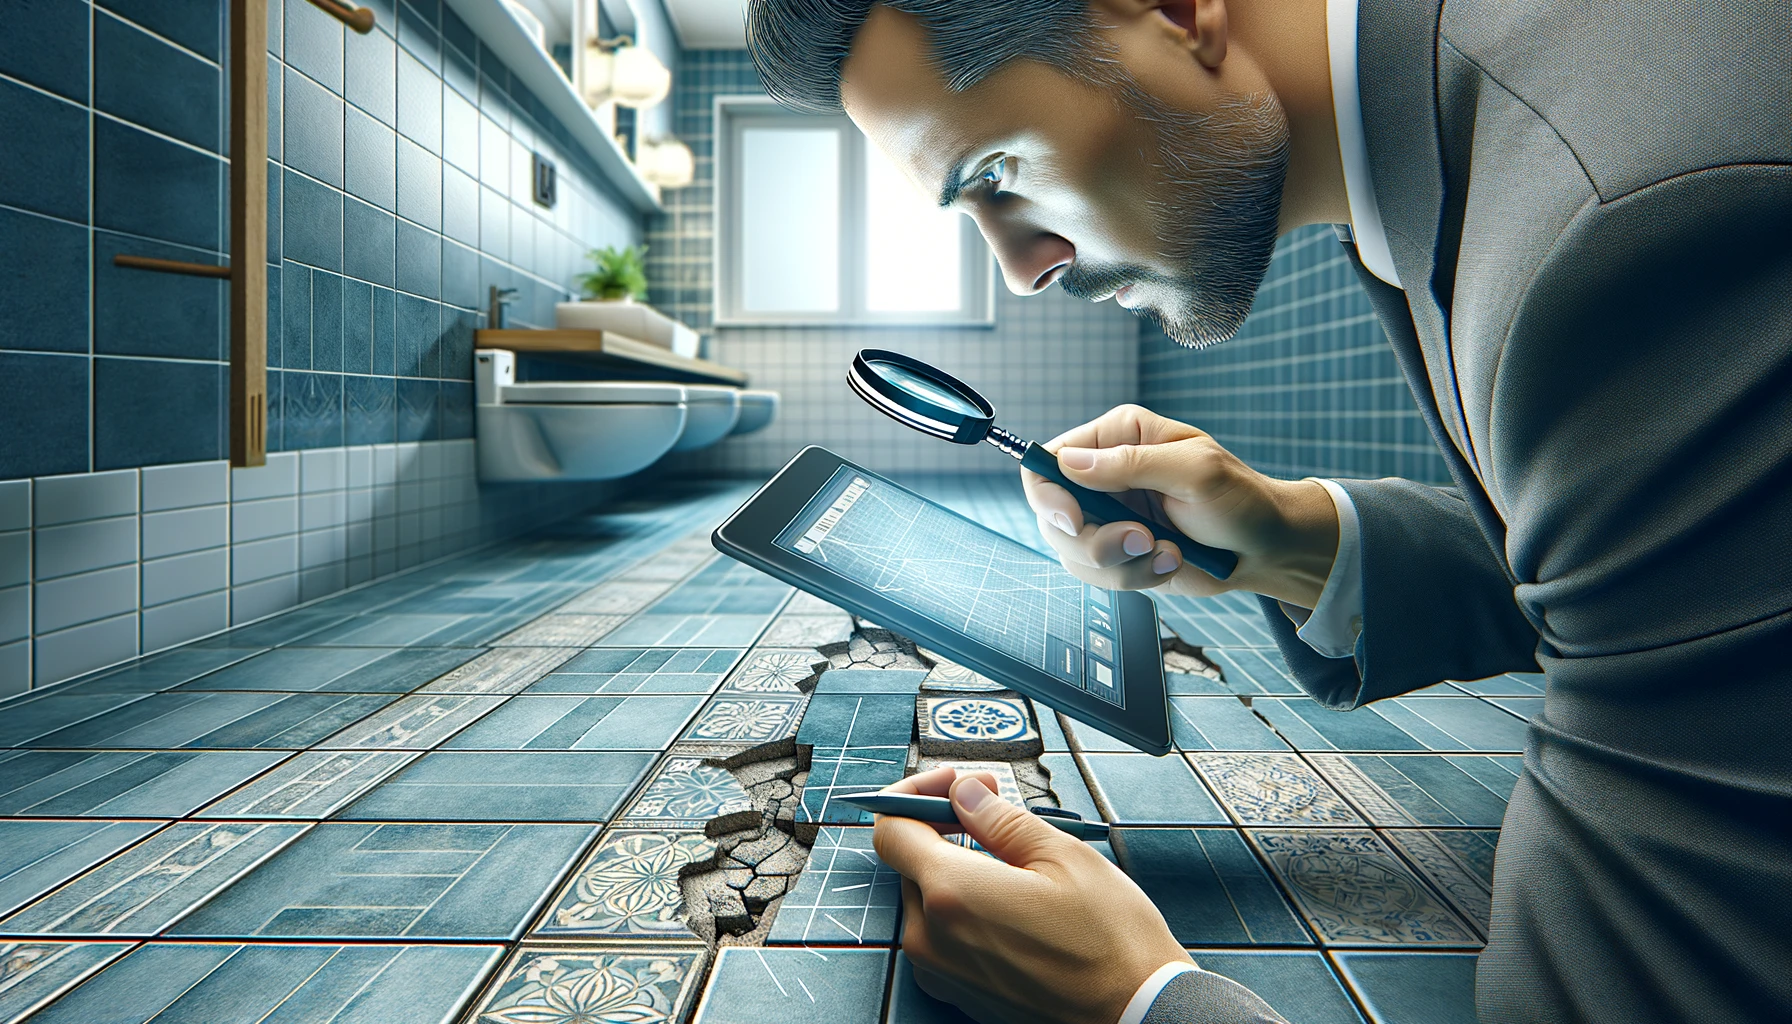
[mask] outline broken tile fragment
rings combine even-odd
[[[723,682],[722,690],[755,693],[800,693],[812,690],[821,670],[829,666],[829,658],[813,649],[780,650],[772,649],[751,651],[733,674]]]
[[[953,757],[971,760],[1009,760],[1037,756],[1044,751],[1040,733],[1034,726],[1024,701],[1018,698],[923,696],[916,701],[917,729],[922,756]]]
[[[754,923],[744,900],[739,892],[732,889],[725,889],[719,892],[713,891],[708,894],[708,907],[711,919],[717,931],[732,934],[740,934],[752,930]]]

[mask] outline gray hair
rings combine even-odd
[[[839,113],[841,68],[874,3],[916,16],[930,34],[933,63],[953,92],[968,89],[1014,58],[1032,59],[1087,80],[1113,82],[1118,68],[1099,32],[1088,0],[751,0],[747,16],[748,48],[768,94],[790,107],[816,113]]]

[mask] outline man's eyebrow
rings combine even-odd
[[[945,172],[939,194],[938,206],[946,209],[956,203],[967,184],[964,177],[969,158],[960,158]]]

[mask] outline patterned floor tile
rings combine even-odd
[[[504,702],[508,698],[497,696],[434,694],[417,694],[401,698],[377,713],[318,742],[316,746],[333,749],[429,749],[439,744]]]
[[[1248,987],[1291,1024],[1362,1024],[1363,1020],[1340,981],[1320,953],[1299,951],[1252,951],[1197,949],[1189,951],[1201,969],[1223,975]]]
[[[90,870],[0,921],[0,934],[37,934],[153,936],[177,921],[233,879],[299,837],[308,826],[292,823],[214,823],[178,822]]]
[[[1186,751],[1287,751],[1289,747],[1264,720],[1234,697],[1171,697],[1168,702],[1173,737],[1176,747]],[[1253,706],[1263,703],[1258,699]]]
[[[33,1018],[33,1024],[147,1024],[152,1021],[204,1021],[208,1024],[250,1024],[264,1020],[311,1024],[450,1024],[503,952],[500,946],[217,944],[151,943],[134,951]]]
[[[902,779],[909,749],[905,747],[815,747],[812,752],[811,770],[804,787],[798,817],[800,821],[845,825],[870,825],[874,821],[871,813],[831,799],[834,793],[859,793],[884,787]]]
[[[594,851],[581,864],[533,933],[537,938],[647,938],[663,941],[698,941],[698,937],[685,926],[682,916],[684,900],[679,885],[680,870],[690,864],[712,862],[717,846],[701,832],[618,829],[606,833]]]
[[[483,753],[438,751],[428,754],[382,783],[337,816],[344,820],[407,821],[460,821],[601,822],[609,819],[650,768],[656,755],[645,752],[532,751]]]
[[[1107,820],[1115,824],[1172,825],[1228,824],[1229,820],[1185,761],[1175,756],[1159,758],[1144,754],[1092,753],[1083,756],[1096,799],[1108,811]]]
[[[737,947],[720,950],[693,1024],[764,1024],[770,1020],[785,1024],[875,1024],[881,1016],[891,953],[888,949],[831,949],[820,955],[803,948],[765,949]]]
[[[23,745],[37,747],[136,748],[157,749],[196,748],[303,748],[383,708],[396,698],[385,694],[296,694],[229,692],[184,692],[155,694],[83,722],[35,738]]]
[[[700,982],[707,951],[700,949],[606,949],[581,946],[523,948],[503,967],[487,998],[469,1019],[470,1024],[678,1024],[685,1019]]]
[[[130,950],[133,944],[120,942],[0,942],[0,1024],[18,1024],[74,986]],[[38,1016],[34,1020],[42,1021],[50,1018]]]
[[[828,658],[811,649],[761,649],[749,652],[738,667],[723,683],[723,691],[754,693],[798,693],[817,680],[828,664]]]
[[[683,738],[690,741],[758,744],[789,736],[796,732],[804,716],[805,698],[775,695],[757,695],[721,693],[710,700],[685,732]]]
[[[465,663],[475,654],[474,650],[449,648],[325,648],[289,647],[276,649],[182,684],[174,690],[227,690],[368,693],[406,693]]]
[[[599,648],[583,652],[527,688],[528,694],[710,694],[744,653],[738,649],[678,648]]]
[[[420,755],[413,751],[309,751],[300,754],[250,784],[224,796],[196,816],[201,818],[321,820],[328,817]]]
[[[561,613],[576,614],[631,615],[645,608],[669,589],[672,581],[629,582],[625,581],[613,581],[601,584],[581,594],[556,610]]]
[[[854,628],[852,618],[844,613],[817,615],[800,615],[787,612],[773,621],[760,639],[761,643],[768,646],[797,647],[816,647],[826,644],[846,642],[850,639]]]
[[[516,939],[534,910],[595,833],[589,826],[540,824],[377,824],[325,822],[229,888],[174,928],[173,934],[225,938],[281,937],[323,939]]]
[[[923,650],[924,659],[935,663],[922,684],[922,689],[956,693],[971,692],[988,692],[1008,689],[1003,684],[933,652]]]
[[[1233,693],[1270,695],[1274,694],[1301,695],[1305,692],[1295,683],[1278,651],[1274,649],[1252,648],[1211,648],[1204,648],[1202,653],[1217,665],[1223,672],[1225,688]]]
[[[1253,829],[1248,832],[1327,945],[1361,945],[1388,944],[1478,946],[1481,940],[1469,926],[1437,899],[1419,878],[1374,834],[1366,830],[1295,831]]]
[[[1474,989],[1477,955],[1464,953],[1390,953],[1342,952],[1335,954],[1341,973],[1363,1002],[1375,1024],[1476,1024]]]
[[[803,718],[796,738],[799,744],[834,747],[867,746],[906,746],[914,736],[914,697],[904,693],[830,693],[818,691]],[[827,682],[830,672],[823,675],[823,685]]]
[[[901,903],[900,875],[881,861],[872,848],[871,828],[823,828],[812,847],[806,867],[780,905],[767,938],[768,945],[892,945],[896,942]]]
[[[1010,760],[1036,756],[1043,752],[1042,741],[1023,699],[988,696],[923,696],[915,701],[917,734],[921,753],[928,756]]]
[[[1240,753],[1236,754],[1191,754],[1186,756],[1241,825],[1363,825],[1362,819],[1296,754]]]
[[[1307,757],[1335,788],[1360,808],[1372,824],[1383,826],[1458,826],[1497,828],[1503,820],[1507,803],[1523,762],[1517,756],[1364,754],[1350,755],[1313,754]]]
[[[269,751],[175,751],[161,752],[29,750],[0,753],[0,815],[28,816],[181,817],[280,762],[288,754]]]
[[[514,697],[443,744],[449,749],[500,750],[664,750],[705,702],[702,695],[569,696],[525,695]]]
[[[1023,805],[1024,799],[1011,763],[1006,761],[955,760],[922,757],[916,769],[916,774],[944,767],[953,769],[960,776],[982,772],[986,772],[994,776],[998,785],[997,793],[1006,800],[1018,806]]]
[[[724,769],[703,764],[701,758],[672,755],[665,758],[622,817],[628,824],[650,824],[669,829],[702,829],[714,818],[751,811],[754,805],[734,775]]]
[[[0,915],[8,914],[158,829],[159,825],[146,822],[91,821],[36,821],[0,821]]]
[[[1493,697],[1498,696],[1520,697],[1531,696],[1542,697],[1545,692],[1545,676],[1541,673],[1508,673],[1476,681],[1453,681],[1450,685],[1472,695]]]
[[[560,647],[539,648],[523,647],[510,647],[485,652],[466,664],[447,673],[422,688],[422,693],[513,694],[522,692],[577,654],[575,649]]]
[[[57,692],[64,694],[150,693],[167,689],[259,654],[264,648],[253,646],[241,648],[213,648],[187,647],[132,662],[95,678],[57,686]]]
[[[1151,898],[1182,945],[1311,945],[1313,940],[1237,830],[1222,829],[1115,829],[1112,845],[1121,867]]]
[[[1484,876],[1477,870],[1480,850],[1470,847],[1464,851],[1472,859],[1465,861],[1457,849],[1465,844],[1445,841],[1445,837],[1463,835],[1474,837],[1482,834],[1473,832],[1457,833],[1407,829],[1382,831],[1382,838],[1397,849],[1429,879],[1435,888],[1442,892],[1458,912],[1476,926],[1484,936],[1488,933],[1491,909],[1491,848],[1486,853],[1487,870]]]
[[[623,615],[553,614],[541,617],[493,642],[493,647],[561,647],[586,648],[596,643],[626,619]]]

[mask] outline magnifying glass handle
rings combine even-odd
[[[1022,466],[1065,488],[1077,500],[1086,521],[1098,524],[1119,521],[1138,521],[1148,524],[1158,537],[1169,540],[1179,548],[1185,560],[1220,580],[1228,579],[1237,564],[1237,555],[1233,552],[1202,544],[1189,538],[1173,527],[1147,517],[1127,506],[1109,493],[1090,489],[1070,481],[1061,470],[1055,456],[1037,443],[1028,442],[1021,458]]]

